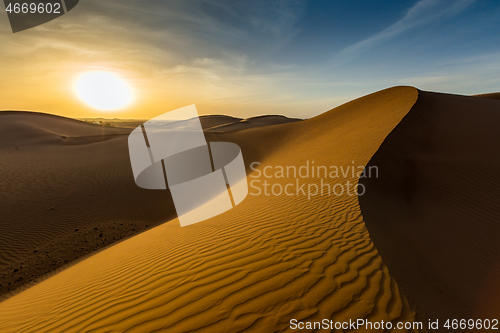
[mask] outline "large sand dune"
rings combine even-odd
[[[424,92],[419,92],[419,99],[410,112],[388,137],[371,160],[369,165],[378,165],[380,178],[362,179],[367,188],[367,194],[359,199],[367,227],[384,259],[404,289],[428,316],[445,320],[456,318],[473,319],[500,318],[500,163],[500,100]]]
[[[0,332],[189,332],[231,332],[248,331],[271,332],[288,330],[290,319],[317,321],[327,318],[339,321],[361,318],[389,321],[413,321],[415,315],[376,250],[365,228],[356,196],[328,195],[308,197],[304,195],[254,195],[250,194],[240,205],[224,214],[206,221],[182,228],[175,219],[113,246],[0,303]],[[387,136],[408,112],[417,99],[417,89],[397,86],[353,101],[317,117],[301,122],[222,133],[206,133],[209,141],[220,140],[238,143],[242,148],[247,167],[254,161],[260,162],[259,170],[263,171],[266,166],[302,166],[313,161],[316,165],[337,166],[366,165]],[[157,215],[164,202],[127,201],[128,209]],[[113,174],[95,174],[97,169],[89,168],[75,177],[105,179]],[[284,185],[297,179],[272,178],[267,181]],[[250,179],[267,180],[254,171],[248,169]],[[299,180],[305,183],[319,183],[317,176]],[[348,175],[341,182],[357,183],[357,177]],[[108,202],[109,210],[124,207],[117,202]],[[90,154],[103,146],[89,147],[87,156],[91,163]],[[123,187],[134,185],[131,175]],[[126,164],[125,157],[113,156]],[[323,179],[331,184],[339,179]],[[82,209],[90,205],[79,203]],[[109,212],[101,206],[103,215]],[[64,209],[77,209],[76,205]]]

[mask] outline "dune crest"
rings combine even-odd
[[[495,92],[497,93],[492,93],[484,94],[474,95],[475,97],[486,98],[500,100],[500,92]]]

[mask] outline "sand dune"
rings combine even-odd
[[[162,331],[175,332],[228,332],[251,331],[270,332],[287,330],[290,319],[313,321],[328,318],[340,321],[359,318],[372,320],[413,321],[415,314],[382,261],[365,228],[356,196],[303,196],[252,195],[252,191],[240,205],[224,214],[206,221],[182,228],[175,219],[113,246],[71,267],[0,304],[0,332],[144,332]],[[386,137],[408,112],[417,99],[417,89],[397,86],[353,101],[317,117],[300,122],[221,133],[206,133],[209,141],[219,140],[239,143],[247,166],[254,161],[260,162],[259,170],[263,171],[266,166],[302,166],[313,161],[318,165],[366,165]],[[162,205],[141,200],[128,205],[132,211],[140,210],[150,215]],[[283,185],[296,179],[273,178],[268,181]],[[88,169],[80,177],[97,178],[94,169]],[[258,172],[248,169],[250,180],[259,179]],[[307,184],[321,181],[316,177],[300,179]],[[357,182],[357,177],[348,176],[341,181]],[[114,202],[108,204],[110,209],[124,206]],[[131,175],[128,183],[121,185],[128,187],[134,184]],[[330,183],[337,183],[338,179],[324,179]]]
[[[487,98],[492,99],[498,99],[496,100],[500,99],[500,92],[496,92],[498,93],[491,93],[485,94],[475,95],[475,97]]]
[[[93,124],[96,123],[104,125],[112,126],[130,129],[133,129],[141,125],[149,119],[130,119],[108,118],[78,118],[78,120]],[[243,119],[224,115],[209,115],[207,116],[200,116],[199,118],[203,129],[207,129],[213,127],[229,124],[235,123],[240,121]]]
[[[199,117],[202,127],[205,131],[216,132],[221,132],[238,130],[256,127],[260,127],[272,125],[281,124],[300,121],[301,119],[292,118],[276,115],[268,115],[253,117],[245,119],[224,115],[205,115]],[[147,120],[124,119],[90,118],[81,118],[80,120],[89,123],[96,123],[100,124],[130,129],[136,128]]]
[[[419,92],[419,99],[407,116],[387,138],[369,164],[379,166],[380,179],[361,179],[367,188],[367,195],[360,197],[360,204],[371,236],[385,261],[403,287],[428,316],[442,319],[455,318],[473,319],[498,318],[500,314],[500,200],[500,178],[498,174],[500,167],[500,100],[423,92]]]
[[[66,143],[64,140],[72,137],[89,136],[102,136],[123,133],[123,129],[93,125],[62,117],[47,114],[31,112],[3,111],[0,114],[1,118],[0,127],[0,149],[8,149],[22,146],[43,145],[50,145]]]
[[[265,126],[283,124],[301,121],[301,119],[289,118],[284,116],[274,115],[264,115],[266,116],[261,116],[244,119],[230,123],[222,124],[215,126],[208,127],[207,125],[203,127],[206,131],[211,132],[222,132],[240,130],[256,127],[261,127]],[[201,119],[203,124],[203,119]]]
[[[121,123],[119,119],[110,127],[42,113],[10,111],[2,111],[0,115],[0,168],[2,175],[0,186],[7,189],[0,194],[0,277],[0,299],[10,296],[10,292],[26,284],[32,284],[45,275],[82,257],[119,240],[136,234],[148,228],[175,217],[175,210],[168,192],[144,191],[130,182],[131,172],[128,154],[127,135],[142,122],[128,121],[125,128],[112,126]],[[226,116],[201,116],[202,125],[206,128],[237,122],[242,119]],[[103,124],[107,124],[108,120],[103,119]]]
[[[206,130],[214,127],[226,125],[236,123],[242,120],[241,118],[231,117],[233,116],[219,115],[210,115],[208,116],[200,116],[199,118],[203,129]]]
[[[44,275],[85,255],[175,216],[175,211],[167,193],[143,190],[125,180],[132,176],[128,155],[127,138],[129,130],[89,124],[79,121],[46,114],[26,112],[0,112],[0,212],[0,295],[4,295],[22,285],[32,283]]]

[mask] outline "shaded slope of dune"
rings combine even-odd
[[[356,196],[340,195],[307,196],[299,194],[294,196],[254,195],[250,195],[237,207],[220,216],[183,228],[174,220],[113,246],[0,304],[0,332],[152,332],[156,331],[183,332],[191,331],[218,332],[256,331],[267,332],[288,330],[290,319],[316,321],[328,318],[339,321],[361,318],[389,321],[412,321],[415,316],[378,254],[365,228]],[[259,172],[267,166],[301,166],[313,161],[318,165],[337,166],[365,165],[386,137],[407,113],[417,98],[417,92],[415,88],[398,87],[367,96],[337,108],[316,118],[300,122],[226,133],[211,133],[209,139],[235,142],[241,145],[247,167],[253,162],[260,162]],[[338,182],[357,182],[357,177],[348,175],[345,179],[322,179],[332,185]],[[283,186],[297,179],[274,178],[269,181]],[[250,169],[250,180],[267,180]],[[299,180],[308,184],[321,182],[318,177]]]
[[[442,319],[455,318],[473,319],[498,318],[500,311],[500,190],[500,101],[471,97],[424,92],[419,92],[419,99],[410,112],[387,138],[368,164],[378,166],[380,178],[360,180],[367,187],[367,194],[359,199],[368,230],[385,261],[403,287],[429,317]]]

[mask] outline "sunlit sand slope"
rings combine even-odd
[[[379,167],[380,175],[379,179],[362,179],[367,188],[367,194],[359,199],[368,229],[384,259],[402,286],[429,317],[444,319],[462,318],[467,319],[499,318],[500,310],[500,100],[424,92],[420,92],[418,101],[406,117],[388,137],[369,163]]]
[[[291,196],[255,195],[251,188],[249,196],[237,207],[215,218],[183,228],[174,220],[113,246],[0,304],[0,332],[232,332],[247,331],[270,332],[289,330],[289,320],[317,321],[327,318],[339,321],[361,318],[372,320],[411,321],[416,317],[377,252],[365,228],[356,196],[317,195],[310,198],[301,194]],[[266,166],[302,166],[313,161],[316,165],[339,166],[365,165],[377,150],[384,139],[403,118],[417,99],[417,90],[409,87],[397,87],[373,94],[344,105],[315,118],[300,122],[227,133],[213,133],[209,139],[237,142],[242,148],[246,164],[260,162],[259,170],[263,171]],[[331,184],[358,181],[348,174],[346,179],[323,179]],[[256,171],[249,170],[249,180],[267,180]],[[297,179],[267,179],[270,183],[284,185]],[[319,183],[320,179],[312,177],[300,180],[304,184]]]

